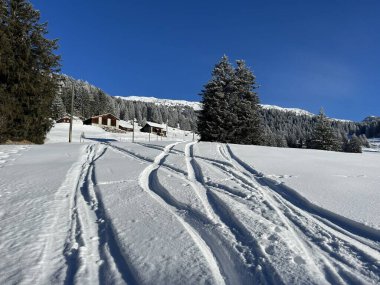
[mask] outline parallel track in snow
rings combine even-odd
[[[126,254],[120,248],[112,226],[112,221],[107,218],[97,184],[95,173],[96,162],[108,149],[148,165],[139,176],[139,185],[146,192],[166,211],[176,219],[192,239],[204,257],[213,276],[215,284],[306,284],[357,284],[380,283],[380,241],[368,234],[359,235],[326,216],[322,216],[306,206],[300,206],[296,199],[290,199],[285,195],[280,195],[287,190],[277,188],[282,186],[268,183],[258,174],[256,170],[239,159],[227,145],[215,144],[214,152],[220,157],[211,159],[194,152],[198,143],[182,143],[183,151],[173,149],[178,143],[172,144],[162,147],[158,145],[140,144],[140,146],[161,151],[155,158],[148,158],[134,152],[132,148],[126,149],[121,146],[109,143],[88,146],[85,152],[86,158],[81,166],[72,202],[72,222],[65,249],[67,264],[66,284],[95,282],[104,284],[113,283],[138,284]],[[163,181],[166,174],[191,186],[194,198],[201,203],[196,207],[179,201]],[[183,160],[184,170],[164,162],[169,158]],[[229,183],[224,183],[212,177],[205,179],[205,171],[217,173]],[[292,270],[297,271],[296,277],[292,276]]]
[[[64,284],[137,284],[126,261],[123,256],[123,254],[119,248],[110,222],[105,214],[103,205],[100,197],[96,190],[95,163],[98,159],[104,155],[106,148],[93,144],[87,146],[85,153],[86,158],[80,169],[79,174],[72,198],[71,214],[72,218],[71,224],[64,250],[67,266]]]
[[[349,232],[332,221],[321,217],[310,211],[301,208],[286,199],[278,193],[278,189],[273,189],[273,185],[262,183],[262,178],[257,175],[257,171],[242,163],[232,152],[231,148],[219,145],[218,152],[225,163],[221,163],[204,158],[198,158],[211,166],[219,169],[250,191],[254,194],[264,198],[261,202],[273,210],[293,236],[293,240],[302,248],[308,260],[312,262],[318,267],[320,272],[324,275],[327,282],[341,284],[350,283],[363,284],[380,282],[380,260],[379,243],[376,239],[367,238],[355,235],[355,233]],[[236,200],[243,204],[251,204],[249,199],[244,199],[231,191],[227,190],[228,194]],[[226,187],[217,189],[220,191],[226,191]]]

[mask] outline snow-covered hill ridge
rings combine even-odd
[[[157,104],[157,105],[174,106],[182,105],[184,106],[188,106],[192,108],[196,111],[202,110],[202,103],[193,101],[180,100],[168,99],[162,99],[154,97],[134,96],[113,96],[116,98],[120,98],[124,100],[133,101],[138,101]],[[311,117],[316,115],[306,110],[301,109],[297,108],[285,108],[278,106],[274,105],[260,104],[264,110],[276,110],[284,112],[289,112],[293,113],[298,116],[309,116]],[[331,118],[333,120],[345,122],[350,122],[350,120],[346,120]]]
[[[191,107],[195,110],[197,111],[202,109],[202,103],[193,101],[180,100],[168,99],[162,99],[154,97],[132,96],[125,96],[127,97],[119,96],[115,96],[113,97],[124,99],[122,100],[135,101],[147,102],[149,103],[160,104],[168,106],[173,105],[182,105]],[[297,115],[301,115],[314,116],[314,114],[308,111],[297,108],[285,108],[274,105],[270,105],[262,104],[260,105],[265,109],[275,109],[280,111],[289,112],[295,113]]]
[[[125,96],[127,97],[119,96],[113,96],[116,98],[120,98],[124,100],[133,101],[138,101],[157,104],[157,105],[174,106],[182,105],[184,106],[188,106],[192,108],[196,111],[201,110],[202,106],[200,102],[181,100],[165,99],[161,99],[153,97],[133,96]]]
[[[265,109],[270,110],[268,109],[273,109],[285,112],[291,112],[297,115],[299,115],[314,116],[314,114],[308,111],[302,109],[296,108],[284,108],[279,106],[273,105],[271,105],[261,104],[262,108]]]

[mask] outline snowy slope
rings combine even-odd
[[[113,96],[116,98],[120,98],[124,100],[134,101],[138,101],[152,103],[159,105],[172,106],[187,106],[192,108],[196,111],[202,110],[202,105],[200,102],[188,101],[184,100],[162,99],[157,98],[153,97],[133,96]],[[295,108],[286,108],[274,105],[260,104],[263,109],[270,110],[277,110],[283,112],[290,112],[298,116],[309,116],[311,117],[316,115],[306,110]],[[353,121],[341,119],[331,118],[331,120],[345,122],[351,122]]]
[[[98,140],[87,140],[83,143],[56,143],[39,146],[0,146],[0,253],[0,284],[380,284],[380,234],[377,220],[379,199],[376,189],[380,178],[373,169],[378,153],[365,153],[357,159],[350,154],[332,157],[322,152],[317,153],[300,150],[290,154],[275,148],[174,141],[140,141],[136,143],[111,141],[94,132]],[[346,179],[344,198],[335,179]],[[334,174],[347,175],[358,174],[359,168],[366,176],[339,177],[331,178]],[[292,185],[290,175],[298,176],[298,185]],[[318,173],[318,182],[314,181],[309,172]],[[312,163],[293,166],[292,161],[299,163],[307,161]],[[321,195],[311,196],[309,187]],[[49,135],[50,139],[57,141],[59,136]],[[343,211],[349,204],[352,211]]]
[[[261,104],[261,105],[263,109],[272,110],[276,110],[284,112],[290,112],[295,114],[298,115],[314,116],[314,114],[305,110],[296,108],[285,108],[274,105],[269,105]]]
[[[196,111],[201,110],[201,103],[197,102],[182,100],[162,99],[157,98],[153,97],[133,96],[124,96],[126,97],[120,96],[113,96],[116,98],[120,98],[124,100],[133,101],[138,101],[157,104],[159,105],[172,106],[176,106],[180,105],[187,106],[192,108]]]

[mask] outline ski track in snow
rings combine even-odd
[[[90,144],[86,148],[82,158],[83,162],[80,166],[75,165],[69,172],[67,176],[70,181],[64,182],[63,187],[67,187],[67,184],[73,184],[71,180],[76,180],[76,185],[73,190],[70,210],[71,212],[71,221],[63,251],[63,254],[66,261],[66,268],[60,268],[66,273],[55,272],[53,276],[65,275],[63,284],[136,284],[114,236],[111,223],[108,220],[104,212],[101,198],[96,192],[95,162],[105,153],[106,149],[103,145],[95,144]],[[48,283],[48,280],[40,280],[41,283]]]
[[[245,164],[233,154],[231,148],[219,145],[217,150],[226,163],[222,164],[206,159],[203,160],[220,169],[251,191],[258,194],[264,198],[262,202],[268,205],[276,214],[281,222],[288,230],[292,236],[293,241],[295,241],[303,251],[305,255],[293,257],[295,261],[302,262],[310,261],[315,269],[319,270],[324,276],[326,282],[342,284],[347,283],[354,284],[378,283],[380,280],[380,255],[379,251],[380,247],[378,240],[373,240],[361,237],[349,232],[333,222],[325,219],[307,211],[309,209],[301,209],[283,197],[274,189],[262,182],[262,177],[257,175],[257,171]],[[238,196],[232,192],[227,193],[236,200],[242,200],[242,197]],[[252,196],[243,202],[249,205],[247,201],[252,200]],[[232,163],[232,167],[225,166]],[[219,190],[227,190],[224,188]]]
[[[380,281],[380,247],[378,241],[359,236],[344,229],[335,223],[297,206],[283,197],[275,189],[263,184],[262,179],[253,168],[251,169],[235,156],[229,147],[218,144],[216,150],[221,159],[212,159],[194,155],[194,147],[197,143],[187,143],[183,152],[170,150],[174,145],[166,148],[144,172],[142,181],[143,188],[155,194],[159,203],[181,219],[185,228],[193,234],[198,244],[209,261],[217,262],[226,284],[248,284],[256,281],[262,284],[300,283],[321,284],[325,283],[344,284],[354,283],[359,284],[376,283]],[[204,206],[203,213],[179,203],[160,183],[157,177],[157,172],[159,168],[189,183]],[[228,199],[232,199],[240,207],[245,207],[245,211],[258,210],[264,217],[264,228],[256,232],[249,228],[249,224],[241,222]],[[209,179],[205,180],[200,163],[204,163],[209,167],[217,169],[241,186],[240,190],[217,183]],[[292,279],[292,272],[286,272],[289,268],[277,268],[275,254],[298,267],[305,266],[304,274],[311,274],[303,279]],[[186,162],[187,175],[177,169],[162,164],[169,155],[183,156]],[[128,150],[118,149],[131,157],[148,162],[152,162]],[[145,147],[160,149],[160,147],[144,144]],[[266,240],[264,248],[258,236]],[[282,245],[285,249],[274,249],[278,244]],[[206,224],[212,225],[210,229],[204,230]],[[221,244],[225,247],[223,251],[219,250]],[[230,257],[226,259],[226,251]]]
[[[26,151],[30,149],[30,146],[26,145],[15,146],[13,145],[6,145],[2,147],[0,145],[0,168],[4,167],[5,165],[9,164],[14,161],[20,156],[21,156],[23,151]]]
[[[98,183],[95,173],[96,161],[110,150],[136,161],[147,165],[138,178],[139,185],[164,210],[177,220],[193,241],[205,259],[215,284],[380,284],[380,236],[375,232],[360,228],[318,210],[301,200],[289,189],[262,175],[255,169],[236,156],[228,145],[213,143],[215,157],[203,156],[198,143],[173,143],[167,145],[136,143],[139,147],[154,149],[160,153],[153,158],[134,151],[132,146],[127,148],[109,143],[91,143],[84,147],[81,156],[68,172],[57,195],[70,195],[70,213],[64,213],[65,207],[58,209],[56,221],[51,231],[65,223],[58,221],[61,215],[71,215],[65,243],[62,247],[62,264],[55,265],[54,273],[48,265],[47,252],[55,249],[53,233],[44,248],[40,269],[45,272],[36,282],[40,284],[54,283],[73,284],[138,284],[138,277],[127,256],[121,249],[110,218],[106,214],[99,189],[102,185],[121,184],[128,190],[128,179]],[[188,185],[196,203],[186,203],[164,184],[166,175]],[[28,148],[20,148],[0,151],[0,167],[6,165],[21,150]],[[177,165],[165,163],[169,158],[182,163]]]

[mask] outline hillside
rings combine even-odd
[[[2,256],[0,263],[0,284],[262,284],[378,284],[380,280],[380,250],[379,197],[378,153],[349,154],[312,150],[290,149],[208,143],[163,141],[128,143],[102,139],[101,128],[82,126],[88,135],[97,137],[80,143],[58,143],[24,146],[0,146],[0,176],[2,180],[0,187],[0,249]],[[58,140],[61,134],[51,133],[52,142]]]
[[[196,130],[197,113],[201,108],[200,102],[191,102],[182,100],[162,99],[151,97],[144,97],[134,96],[122,97],[118,96],[114,97],[110,96],[100,89],[84,81],[74,79],[67,76],[63,76],[63,83],[62,90],[55,103],[58,107],[54,108],[61,111],[53,113],[53,118],[58,118],[70,108],[72,87],[74,90],[75,95],[74,106],[74,114],[86,118],[96,114],[108,113],[112,113],[124,120],[129,120],[136,118],[139,124],[143,124],[147,120],[159,123],[168,122],[168,126],[179,127],[184,130]],[[290,147],[301,147],[310,135],[315,119],[314,114],[302,109],[294,108],[283,108],[278,106],[262,104],[261,114],[263,125],[263,130],[266,138],[265,145],[271,146]],[[338,136],[342,138],[354,134],[359,135],[365,135],[369,138],[380,136],[380,121],[373,117],[365,119],[363,122],[354,122],[346,120],[331,119],[330,121]]]

